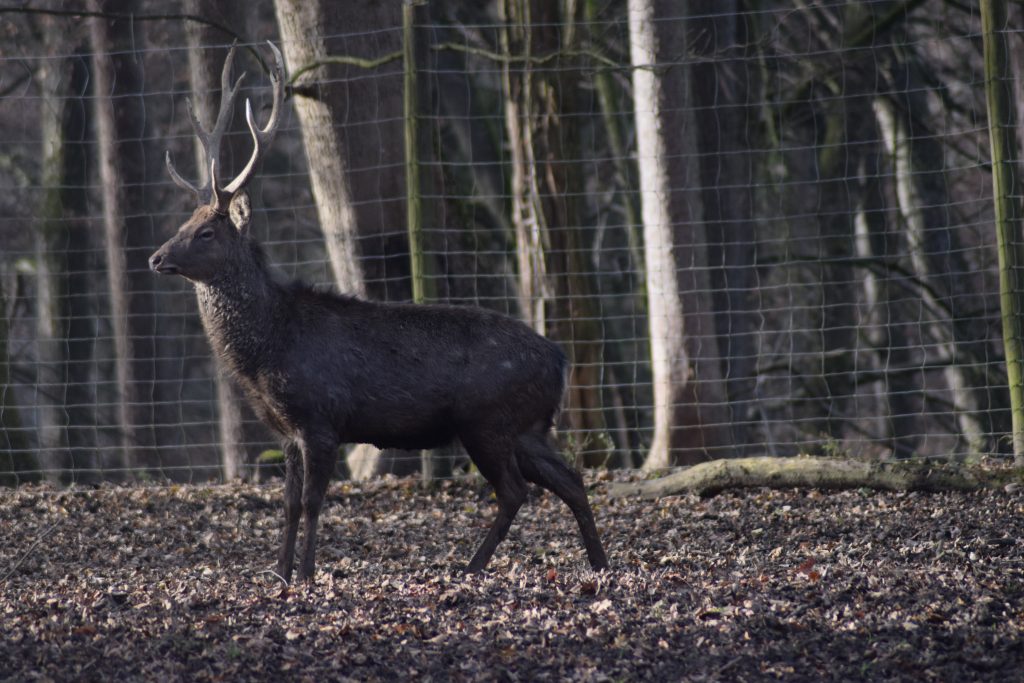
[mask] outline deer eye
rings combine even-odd
[[[206,227],[198,233],[198,237],[203,240],[212,240],[215,234],[213,228]]]

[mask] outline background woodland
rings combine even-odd
[[[145,260],[190,213],[192,199],[173,185],[164,170],[165,149],[186,176],[200,175],[185,102],[192,97],[201,120],[211,121],[219,95],[221,64],[233,40],[241,45],[235,68],[260,120],[269,106],[265,40],[282,46],[290,80],[282,129],[251,186],[256,234],[285,274],[375,299],[440,301],[491,307],[519,317],[563,346],[574,365],[559,435],[563,449],[581,465],[654,468],[733,456],[849,453],[860,457],[969,457],[1009,453],[1010,410],[1002,336],[980,19],[974,5],[953,0],[847,1],[488,0],[477,4],[436,0],[410,8],[394,1],[93,0],[89,2],[29,2],[0,10],[0,481],[160,478],[183,480],[252,475],[257,454],[275,445],[212,359],[188,285],[150,274]],[[347,458],[353,475],[419,471],[421,454],[357,450]],[[243,116],[237,111],[222,163],[233,174],[251,153]],[[1011,68],[1023,67],[1022,12],[1015,4],[1006,27]],[[436,458],[441,476],[463,465],[453,451]]]

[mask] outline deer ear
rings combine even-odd
[[[240,191],[234,195],[230,203],[229,210],[229,215],[232,222],[241,234],[245,234],[249,226],[251,214],[251,208],[248,194],[244,191]]]

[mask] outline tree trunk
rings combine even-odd
[[[654,438],[644,465],[648,470],[678,463],[695,463],[730,451],[726,413],[726,400],[712,318],[703,293],[709,289],[697,170],[689,69],[678,63],[671,68],[653,68],[659,62],[675,62],[686,50],[685,22],[666,19],[677,16],[678,6],[669,0],[630,0],[628,6],[636,124],[638,168],[642,209],[654,399]]]
[[[439,127],[438,138],[431,146],[438,160],[438,188],[446,188],[440,209],[447,214],[437,227],[443,262],[438,263],[438,293],[445,301],[474,303],[489,299],[503,303],[508,291],[517,291],[514,252],[515,236],[512,224],[506,177],[504,138],[499,132],[504,122],[493,119],[493,105],[483,88],[467,87],[467,78],[475,80],[476,57],[457,50],[435,50],[429,46],[451,42],[461,36],[448,11],[455,8],[435,2],[427,5],[433,15],[428,43],[432,111]],[[477,22],[487,21],[480,8],[471,20]]]
[[[867,139],[878,141],[865,156],[863,202],[859,213],[866,239],[857,239],[864,252],[857,255],[880,263],[883,267],[883,276],[867,275],[865,284],[869,315],[874,314],[875,320],[863,327],[878,330],[877,338],[870,339],[877,350],[879,368],[884,382],[881,390],[887,431],[886,438],[893,456],[899,458],[912,457],[917,450],[921,433],[920,416],[923,410],[924,371],[912,372],[913,368],[923,366],[925,362],[919,344],[915,343],[914,328],[919,325],[918,304],[907,300],[907,293],[913,290],[906,278],[893,268],[906,250],[898,225],[892,225],[889,217],[892,212],[886,189],[893,168],[883,161],[886,156],[880,131],[874,126]]]
[[[397,59],[370,72],[360,66],[318,66],[305,72],[294,85],[294,104],[299,117],[314,196],[337,285],[344,292],[384,299],[409,297],[404,175],[396,170],[403,164],[402,129],[403,111],[401,61]],[[401,4],[355,0],[337,6],[319,1],[275,0],[284,51],[290,74],[319,63],[331,54],[373,60],[401,50]],[[349,468],[354,478],[386,473],[409,474],[420,469],[418,452],[397,450],[380,451],[370,445],[359,445],[349,454]],[[362,264],[356,258],[357,237],[364,257]],[[346,36],[357,25],[363,34]]]
[[[8,306],[3,289],[3,282],[0,278],[0,486],[15,486],[24,482],[38,479],[39,464],[31,448],[20,417],[20,411],[11,380],[9,346]]]
[[[357,216],[346,174],[342,140],[334,122],[343,118],[335,113],[334,99],[326,93],[327,67],[321,66],[305,73],[295,85],[296,91],[293,103],[299,119],[309,170],[311,186],[335,281],[341,291],[357,295],[365,295],[364,279],[357,257]],[[324,37],[327,29],[320,0],[275,0],[275,6],[282,38],[283,52],[290,72],[322,61],[328,55]]]
[[[532,115],[533,109],[534,75],[531,62],[527,60],[515,67],[510,60],[502,64],[505,121],[511,164],[510,192],[512,197],[512,223],[514,228],[517,260],[519,310],[523,320],[541,335],[547,328],[546,305],[553,293],[546,273],[545,242],[546,229],[544,212],[540,200],[540,182],[537,176],[538,167],[534,154]],[[502,54],[531,55],[533,34],[529,22],[531,3],[518,0],[500,0]]]
[[[986,374],[989,352],[988,325],[979,324],[978,317],[986,311],[986,304],[975,288],[963,281],[973,272],[965,257],[966,250],[954,225],[956,219],[951,213],[952,202],[944,169],[946,165],[943,147],[923,122],[927,120],[927,87],[920,72],[921,67],[910,54],[910,59],[897,65],[896,102],[884,102],[876,111],[896,166],[895,177],[901,213],[906,226],[914,269],[935,293],[939,307],[949,312],[950,320],[931,326],[934,342],[947,348],[948,362],[945,373],[960,430],[968,453],[997,452],[1006,448],[998,443],[998,435],[1009,432],[1008,393],[1005,387],[991,385]]]
[[[65,249],[71,219],[65,222],[64,196],[73,191],[65,181],[66,165],[65,122],[67,111],[71,106],[72,82],[69,78],[75,58],[59,56],[66,47],[66,37],[58,34],[58,29],[50,16],[41,20],[48,59],[43,61],[37,74],[42,99],[39,122],[42,140],[40,182],[43,192],[41,202],[35,213],[37,221],[34,237],[36,293],[36,385],[39,389],[36,401],[38,456],[41,466],[55,479],[69,468],[67,435],[62,396],[66,390],[61,377],[65,364],[61,306],[67,269],[60,259]]]
[[[993,188],[994,218],[997,236],[1003,346],[1010,403],[1012,451],[1017,464],[1024,467],[1024,325],[1024,318],[1021,314],[1024,303],[1024,282],[1021,269],[1024,265],[1021,234],[1020,163],[1018,158],[1016,110],[1007,91],[1012,88],[1014,79],[1008,51],[1007,28],[1007,3],[996,0],[982,0],[980,5],[983,31],[983,51]]]
[[[211,46],[227,42],[231,38],[212,26],[190,21],[186,26],[189,49],[188,53],[191,85],[196,113],[204,125],[211,126],[216,116],[221,94],[220,78],[227,49],[215,49]],[[253,434],[248,439],[245,427],[245,405],[239,388],[221,365],[214,354],[212,362],[217,369],[215,377],[222,478],[227,481],[244,476],[244,469],[248,463],[245,444],[251,440],[259,441],[259,435]],[[222,25],[232,27],[244,36],[247,16],[240,4],[225,0],[185,0],[185,11],[190,14],[206,18]],[[241,117],[235,116],[221,146],[222,157],[226,151],[229,158],[217,160],[223,177],[232,177],[239,171],[251,152],[252,142]],[[196,138],[195,143],[196,166],[200,183],[205,179],[208,169],[202,144]]]
[[[275,3],[285,54],[291,74],[333,55],[372,61],[393,54],[396,58],[372,68],[356,64],[320,66],[304,74],[294,86],[295,101],[311,170],[314,194],[320,212],[323,204],[339,204],[341,213],[321,222],[331,249],[341,248],[355,260],[357,236],[361,272],[345,264],[346,275],[338,279],[339,286],[347,287],[350,280],[353,293],[365,293],[379,300],[406,300],[410,298],[404,175],[400,170],[403,163],[403,98],[401,50],[401,3],[353,0],[342,3],[279,0]]]
[[[583,257],[587,238],[582,228],[580,201],[583,191],[578,134],[581,120],[577,84],[580,76],[569,57],[557,60],[557,68],[537,67],[529,60],[574,47],[578,7],[565,7],[541,0],[506,0],[502,7],[505,18],[502,45],[507,54],[527,59],[503,63],[506,129],[512,158],[513,223],[517,234],[520,309],[528,323],[540,333],[554,336],[567,352],[571,368],[563,419],[570,431],[570,448],[578,453],[584,466],[616,465],[626,454],[616,452],[608,431],[602,388],[604,381],[604,351],[600,327],[601,314],[588,259]]]
[[[749,66],[753,58],[747,23],[737,0],[693,2],[688,24],[694,52],[706,59],[697,59],[693,67],[694,103],[700,159],[699,168],[715,322],[728,401],[730,439],[742,453],[752,442],[757,415],[755,393],[759,315],[755,299],[758,228],[755,218],[755,188],[759,179],[757,151],[763,148],[755,104],[760,96],[757,71]]]
[[[821,426],[816,435],[840,441],[845,435],[845,426],[853,417],[849,411],[855,387],[854,379],[857,339],[857,312],[854,291],[854,272],[850,264],[854,251],[854,218],[858,203],[858,176],[862,152],[858,127],[870,113],[866,96],[854,91],[822,104],[825,129],[817,151],[817,194],[819,241],[820,317],[821,376],[817,388]],[[843,78],[844,83],[855,82],[855,76],[849,75]]]
[[[74,99],[64,108],[63,192],[61,197],[63,230],[62,244],[57,245],[60,297],[58,309],[62,322],[63,354],[60,380],[63,387],[63,407],[70,473],[64,479],[87,484],[98,479],[95,425],[96,383],[92,373],[95,345],[97,310],[100,304],[95,294],[97,264],[93,254],[98,245],[93,235],[95,226],[89,208],[89,195],[91,127],[88,93],[90,81],[89,59],[83,47],[71,62],[69,95]]]
[[[41,181],[45,193],[37,213],[36,256],[37,385],[43,388],[39,393],[38,429],[41,463],[55,480],[85,482],[96,479],[96,444],[88,426],[96,420],[89,407],[95,404],[93,383],[89,371],[94,339],[92,285],[89,274],[95,268],[89,256],[93,248],[88,219],[87,105],[85,99],[89,81],[87,58],[81,54],[57,57],[67,51],[68,39],[57,22],[43,21],[49,59],[42,65],[39,76],[43,100],[40,123],[43,143]]]
[[[755,457],[719,460],[699,464],[659,479],[629,483],[610,484],[609,497],[638,496],[651,499],[692,492],[705,498],[729,489],[763,487],[782,489],[798,487],[834,490],[853,490],[865,488],[881,490],[933,492],[952,491],[972,491],[989,488],[999,488],[1024,483],[1024,473],[1019,469],[988,470],[981,468],[961,467],[947,463],[902,461],[896,462],[876,462],[802,456],[789,458]]]
[[[153,291],[153,279],[145,264],[156,240],[151,218],[152,210],[147,194],[147,161],[158,158],[145,149],[149,136],[142,95],[138,34],[130,19],[94,17],[89,20],[94,69],[93,77],[95,117],[102,193],[105,248],[110,304],[110,320],[115,351],[115,372],[119,423],[123,460],[108,465],[155,471],[161,463],[156,446],[155,428],[162,423],[157,366],[155,305],[148,293]],[[127,0],[90,0],[91,11],[127,16],[135,6]]]

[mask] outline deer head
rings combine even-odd
[[[284,73],[283,58],[277,47],[268,42],[275,58],[269,73],[273,88],[273,103],[268,122],[261,128],[256,125],[250,101],[246,100],[246,120],[253,139],[254,148],[248,163],[234,179],[222,187],[216,175],[221,141],[229,122],[237,93],[245,74],[240,75],[232,86],[231,73],[236,46],[232,46],[224,64],[221,81],[222,89],[220,106],[215,122],[209,130],[203,127],[189,100],[187,107],[192,126],[204,150],[205,164],[210,171],[205,185],[199,186],[184,179],[176,170],[171,160],[170,152],[166,152],[166,165],[171,179],[180,187],[189,191],[196,197],[198,206],[189,220],[182,225],[176,234],[149,258],[150,269],[160,274],[178,274],[196,282],[207,282],[224,271],[224,266],[231,263],[236,252],[242,248],[241,239],[247,235],[250,215],[249,201],[244,189],[253,177],[256,167],[271,143],[279,126],[284,96]]]

